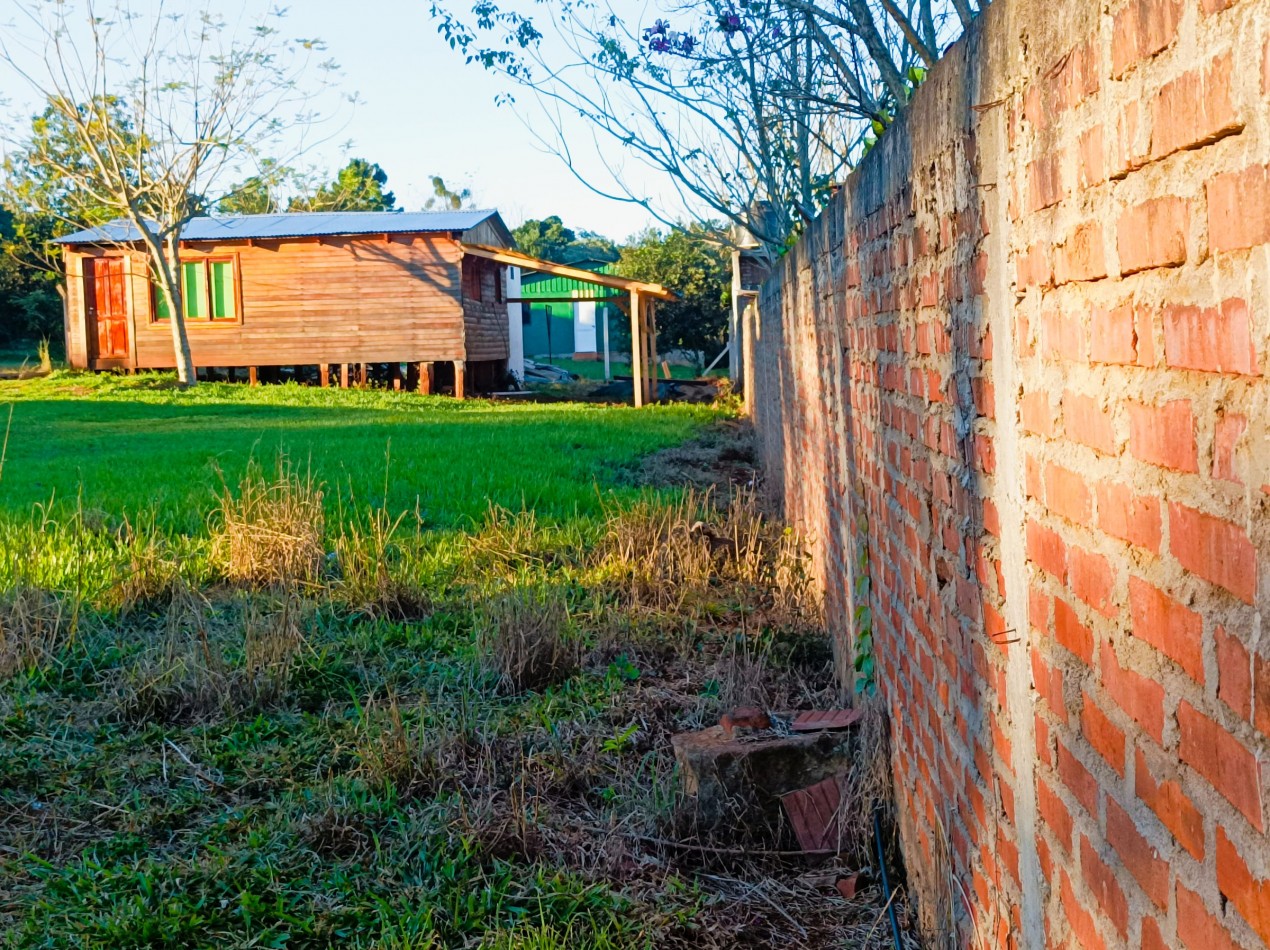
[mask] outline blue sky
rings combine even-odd
[[[653,222],[641,208],[595,195],[555,156],[544,149],[522,119],[533,120],[537,106],[524,98],[516,107],[496,106],[494,100],[501,88],[496,77],[467,64],[438,36],[425,0],[296,0],[290,4],[285,26],[290,36],[320,37],[344,71],[343,88],[359,93],[361,101],[337,139],[307,155],[306,162],[334,170],[347,158],[340,146],[351,139],[351,155],[378,162],[389,175],[389,185],[404,208],[417,210],[432,192],[428,177],[438,173],[452,186],[470,187],[479,207],[497,207],[512,227],[525,218],[558,214],[572,227],[583,228],[621,239]],[[575,158],[581,172],[600,182],[606,177],[605,166],[591,147],[588,127],[579,124],[570,140],[583,144]],[[647,170],[627,162],[622,175],[647,193],[658,191],[658,180]],[[34,105],[27,90],[12,87],[7,77],[0,93],[8,99],[12,111],[29,113]],[[0,30],[13,21],[17,6],[30,0],[0,0]],[[158,6],[158,0],[132,0],[137,11]],[[167,9],[187,8],[183,0],[167,0]],[[200,10],[205,4],[191,0],[187,7]]]

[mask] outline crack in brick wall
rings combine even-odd
[[[776,270],[747,316],[747,394],[771,486],[784,501],[786,516],[813,539],[843,668],[849,655],[856,515],[866,514],[879,687],[891,713],[895,786],[907,862],[925,926],[989,946],[1270,947],[1270,639],[1261,632],[1270,579],[1270,203],[1270,0],[1134,0],[1102,6],[1083,0],[998,0],[930,75],[920,94]]]

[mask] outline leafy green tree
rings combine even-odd
[[[217,204],[217,210],[223,214],[243,215],[248,214],[272,214],[280,212],[284,206],[277,193],[296,177],[294,171],[272,159],[266,159],[261,164],[260,171],[237,184]]]
[[[544,219],[529,219],[511,232],[518,250],[533,257],[562,264],[572,264],[587,260],[597,260],[615,262],[619,259],[619,252],[615,244],[607,238],[590,231],[575,231],[565,226],[559,216],[554,215]]]
[[[360,158],[353,158],[337,174],[333,181],[320,187],[310,195],[293,198],[287,210],[294,211],[396,211],[395,195],[385,189],[388,179],[386,172],[377,164]]]
[[[431,176],[430,181],[434,191],[433,196],[428,199],[424,206],[425,211],[461,210],[463,207],[472,207],[472,191],[467,188],[462,188],[456,191],[449,189],[441,176]]]
[[[703,369],[703,353],[711,356],[724,346],[730,308],[731,279],[730,258],[722,228],[710,223],[696,223],[668,231],[650,229],[634,237],[622,248],[618,270],[621,275],[648,282],[659,283],[676,293],[678,300],[660,303],[657,310],[658,346],[663,353],[676,348],[692,357],[699,371]]]
[[[205,212],[210,197],[265,152],[286,141],[290,131],[315,121],[311,103],[329,81],[308,82],[307,67],[321,43],[310,39],[284,40],[277,23],[286,11],[270,8],[253,17],[240,10],[230,19],[211,11],[137,13],[122,5],[110,15],[97,16],[93,4],[28,4],[23,29],[34,30],[34,37],[18,38],[11,32],[0,33],[0,65],[5,89],[14,80],[25,82],[48,106],[47,121],[65,140],[43,133],[40,120],[19,146],[24,162],[52,182],[52,191],[13,205],[24,214],[65,216],[60,199],[88,200],[132,227],[119,246],[145,248],[168,309],[175,367],[181,385],[195,385],[196,377],[182,303],[181,236],[192,217]],[[14,51],[43,47],[43,62],[35,66]],[[332,76],[335,66],[327,61],[318,67]]]
[[[62,261],[58,246],[51,243],[56,237],[105,222],[116,216],[114,210],[84,182],[92,173],[90,158],[78,144],[75,131],[64,109],[50,105],[33,118],[29,138],[5,157],[0,185],[0,238],[0,338],[7,340],[61,337],[63,317]],[[121,101],[107,96],[102,102],[77,109],[78,116],[95,116],[93,135],[118,141],[126,150],[138,144]]]

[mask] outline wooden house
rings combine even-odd
[[[636,405],[652,399],[656,361],[655,303],[673,296],[661,286],[530,258],[511,249],[512,236],[495,210],[429,213],[351,212],[195,217],[183,228],[180,253],[184,316],[195,368],[224,370],[231,377],[242,368],[253,383],[259,374],[313,367],[324,386],[335,366],[342,386],[356,373],[364,382],[368,366],[379,364],[398,387],[405,364],[407,387],[429,392],[436,386],[452,386],[455,395],[500,388],[507,377],[509,357],[521,353],[520,271],[541,272],[599,287],[589,300],[609,300],[614,289],[625,295],[620,307],[630,316],[637,368]],[[100,370],[164,369],[175,365],[171,320],[137,231],[127,222],[116,222],[58,238],[66,253],[66,357],[72,367]]]
[[[251,377],[283,367],[318,367],[324,381],[335,365],[343,382],[368,364],[387,364],[398,374],[403,363],[419,374],[420,388],[429,389],[435,374],[462,395],[465,388],[498,388],[505,376],[509,354],[509,324],[503,264],[465,253],[465,243],[501,249],[512,246],[511,234],[495,210],[433,213],[307,213],[194,218],[182,233],[181,263],[185,318],[195,367],[247,370]],[[66,353],[71,366],[92,369],[160,369],[174,366],[174,350],[167,308],[135,229],[125,223],[114,223],[63,237],[67,278]]]

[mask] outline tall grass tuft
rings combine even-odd
[[[225,484],[218,500],[218,507],[212,517],[212,558],[228,579],[237,583],[261,587],[316,582],[320,575],[325,558],[323,490],[310,469],[301,473],[281,454],[272,477],[268,477],[253,458],[239,483],[237,495]]]
[[[498,675],[501,687],[514,693],[540,690],[565,680],[577,670],[581,658],[580,641],[569,633],[569,614],[563,593],[556,586],[515,586],[481,604],[478,622],[479,645],[487,668]]]
[[[44,590],[32,587],[19,587],[4,594],[0,599],[0,676],[8,676],[21,669],[42,665],[50,660],[71,637],[74,627],[74,613],[63,600]]]

